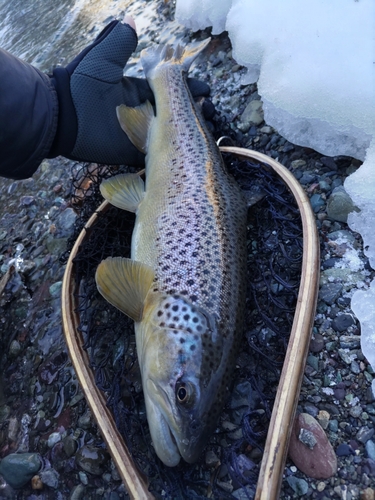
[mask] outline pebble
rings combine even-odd
[[[326,202],[325,201],[320,194],[313,194],[310,199],[311,206],[313,210],[315,213],[319,212],[320,209],[325,206]]]
[[[251,125],[258,125],[262,123],[264,119],[262,106],[262,102],[259,100],[252,100],[246,107],[242,115],[241,116],[241,120],[239,124],[238,123],[238,128],[243,132],[247,132],[250,128]]]
[[[50,488],[57,489],[59,484],[59,473],[54,469],[47,469],[49,470],[45,470],[40,473],[40,477],[43,483],[44,484],[50,487]]]
[[[370,439],[366,442],[365,447],[368,458],[374,461],[375,461],[375,442],[372,440]]]
[[[72,208],[68,207],[57,217],[56,221],[56,225],[59,229],[59,237],[66,237],[71,235],[73,228],[77,218],[77,214],[75,212]]]
[[[31,485],[32,489],[36,490],[40,490],[43,489],[43,483],[39,475],[36,475],[32,477],[31,481]]]
[[[330,418],[330,414],[326,411],[325,410],[321,410],[316,417],[319,423],[324,430],[327,429],[329,422]]]
[[[354,454],[354,452],[352,448],[347,444],[346,443],[342,443],[336,448],[336,452],[337,456],[341,457],[344,456],[348,456]]]
[[[362,492],[360,498],[360,500],[375,500],[375,491],[374,489],[369,487],[370,488],[365,488]]]
[[[327,203],[327,213],[330,218],[336,221],[342,222],[346,223],[348,218],[348,214],[356,209],[350,197],[342,187],[336,187],[333,191],[329,197]]]
[[[76,454],[76,462],[78,466],[86,472],[95,475],[101,475],[104,471],[104,466],[108,459],[107,454],[104,450],[88,445],[84,445]]]
[[[322,285],[319,291],[319,299],[324,301],[325,302],[329,305],[330,305],[334,304],[340,295],[343,289],[343,285],[340,283],[327,283],[323,285]]]
[[[362,443],[365,444],[368,440],[372,438],[374,434],[374,428],[370,428],[366,426],[364,426],[360,428],[356,435],[356,439]]]
[[[50,434],[48,438],[48,447],[51,448],[57,443],[61,441],[61,434],[58,432],[53,432],[55,433]]]
[[[310,342],[310,348],[309,346],[310,352],[317,353],[321,352],[324,347],[324,338],[321,334],[317,333],[315,333],[312,338]]]
[[[360,347],[360,336],[358,335],[340,335],[339,344],[340,342],[340,347],[344,348],[345,349],[355,349]]]
[[[301,496],[306,494],[308,490],[308,483],[304,479],[293,476],[287,476],[287,481],[289,485],[298,496]]]
[[[0,463],[0,473],[9,485],[16,489],[21,488],[27,484],[40,469],[42,464],[41,456],[36,453],[12,453],[3,458]]]
[[[346,313],[342,313],[344,314],[340,314],[335,317],[332,323],[332,327],[335,331],[342,332],[346,331],[349,327],[355,324],[355,320],[352,314]]]
[[[300,471],[304,472],[308,476],[317,479],[326,479],[334,475],[337,469],[337,462],[336,455],[324,431],[318,422],[310,415],[304,413],[300,413],[296,418],[292,430],[289,448],[289,455],[291,459]],[[299,437],[301,429],[309,430],[314,435],[316,442],[315,446],[311,449],[300,441]]]
[[[351,355],[347,350],[343,349],[338,349],[338,353],[340,357],[347,365],[351,365],[351,363],[353,359]]]

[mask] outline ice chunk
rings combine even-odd
[[[373,280],[369,289],[365,291],[361,290],[356,291],[352,297],[351,308],[359,320],[361,325],[361,348],[364,355],[374,370],[375,367],[375,287],[375,280]],[[375,379],[372,383],[372,389],[375,396]]]
[[[348,217],[348,223],[352,230],[358,232],[362,235],[364,247],[364,252],[369,259],[371,267],[375,270],[375,139],[374,137],[368,150],[365,161],[359,169],[346,179],[344,186],[346,190],[351,197],[354,203],[361,211],[350,213]]]
[[[176,7],[176,13],[175,17],[178,22],[195,31],[204,29],[209,26],[212,26],[212,34],[219,34],[225,30],[226,17],[233,1],[231,0],[178,0]]]
[[[375,2],[368,0],[355,1],[351,0],[306,0],[302,2],[298,0],[234,0],[230,1],[202,0],[177,0],[177,20],[195,30],[214,24],[215,34],[226,27],[233,46],[233,56],[237,62],[249,68],[246,83],[258,80],[258,90],[264,104],[265,120],[293,143],[310,147],[326,155],[347,155],[362,159],[374,133],[374,116],[375,104],[373,66],[373,20],[375,16]]]

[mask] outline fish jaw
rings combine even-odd
[[[144,385],[144,389],[147,415],[153,444],[158,457],[162,460],[164,464],[170,467],[176,466],[180,461],[181,457],[188,463],[195,463],[198,459],[205,445],[210,434],[202,423],[200,419],[195,416],[193,412],[189,414],[178,411],[173,403],[174,397],[173,391],[166,392],[163,388],[155,384],[153,380],[148,379]]]

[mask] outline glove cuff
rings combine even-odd
[[[77,139],[78,123],[75,109],[71,95],[70,84],[70,76],[66,68],[59,67],[54,69],[53,74],[51,78],[51,82],[55,88],[58,98],[59,107],[57,131],[52,146],[48,155],[48,158],[53,158],[60,155],[68,156],[74,148]]]

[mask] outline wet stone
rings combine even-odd
[[[77,441],[71,436],[66,436],[63,440],[63,448],[65,453],[68,458],[74,455],[77,449],[78,445]]]
[[[104,472],[104,468],[109,456],[102,449],[87,445],[80,448],[76,454],[76,462],[78,466],[86,472],[88,472],[94,475],[100,475]]]
[[[365,447],[368,458],[374,461],[375,461],[375,442],[371,439],[366,442]]]
[[[345,191],[343,187],[336,187],[330,196],[327,202],[327,213],[330,218],[336,221],[346,223],[348,218],[348,214],[356,209],[349,195]]]
[[[344,456],[348,456],[354,454],[354,450],[347,444],[346,443],[342,443],[336,448],[336,452],[337,456],[341,457]]]
[[[308,485],[307,481],[301,478],[298,478],[294,476],[290,476],[286,479],[289,485],[298,496],[301,496],[306,494],[308,490]]]
[[[41,456],[36,453],[12,453],[1,460],[0,465],[0,473],[9,485],[16,489],[21,488],[28,483],[31,479],[39,470],[42,464]]]
[[[374,428],[371,428],[371,429],[366,426],[360,428],[356,435],[356,439],[362,443],[364,444],[370,439],[371,439],[374,434]]]
[[[328,283],[321,286],[319,293],[319,298],[325,302],[329,305],[333,305],[340,295],[343,288],[343,285],[339,283]]]
[[[300,413],[296,418],[292,430],[289,449],[289,455],[292,460],[299,470],[308,476],[318,479],[325,479],[335,475],[337,468],[337,460],[336,455],[324,431],[318,422],[312,416],[305,413]],[[317,443],[311,449],[299,440],[301,428],[312,433]]]
[[[356,405],[349,410],[349,414],[354,418],[360,418],[361,414],[362,416],[362,411],[363,411],[360,405]]]
[[[360,347],[360,336],[358,335],[340,335],[339,342],[341,347],[345,349],[355,349]]]
[[[338,353],[343,362],[349,365],[350,365],[353,359],[350,353],[346,350],[342,349],[338,349]]]
[[[310,351],[314,353],[318,353],[321,352],[324,346],[324,338],[321,334],[315,333],[317,334],[314,334],[310,342]]]
[[[311,206],[314,212],[317,213],[326,203],[325,201],[320,194],[315,194],[311,196],[310,200]]]
[[[49,448],[53,448],[53,446],[57,443],[61,441],[61,435],[59,432],[55,432],[51,434],[50,435],[48,438],[48,446]]]
[[[344,314],[340,314],[335,317],[332,323],[332,327],[335,331],[339,332],[343,332],[346,330],[355,323],[354,316],[348,313],[342,313]]]
[[[307,413],[313,417],[315,417],[318,415],[319,411],[317,407],[315,406],[310,404],[306,404],[304,407],[304,412]]]
[[[312,367],[315,371],[318,371],[319,369],[319,360],[316,356],[310,355],[309,355],[307,359],[307,361],[308,365]]]
[[[59,473],[54,469],[47,469],[49,470],[45,470],[40,473],[40,477],[43,483],[44,484],[54,489],[58,489],[59,479]]]

